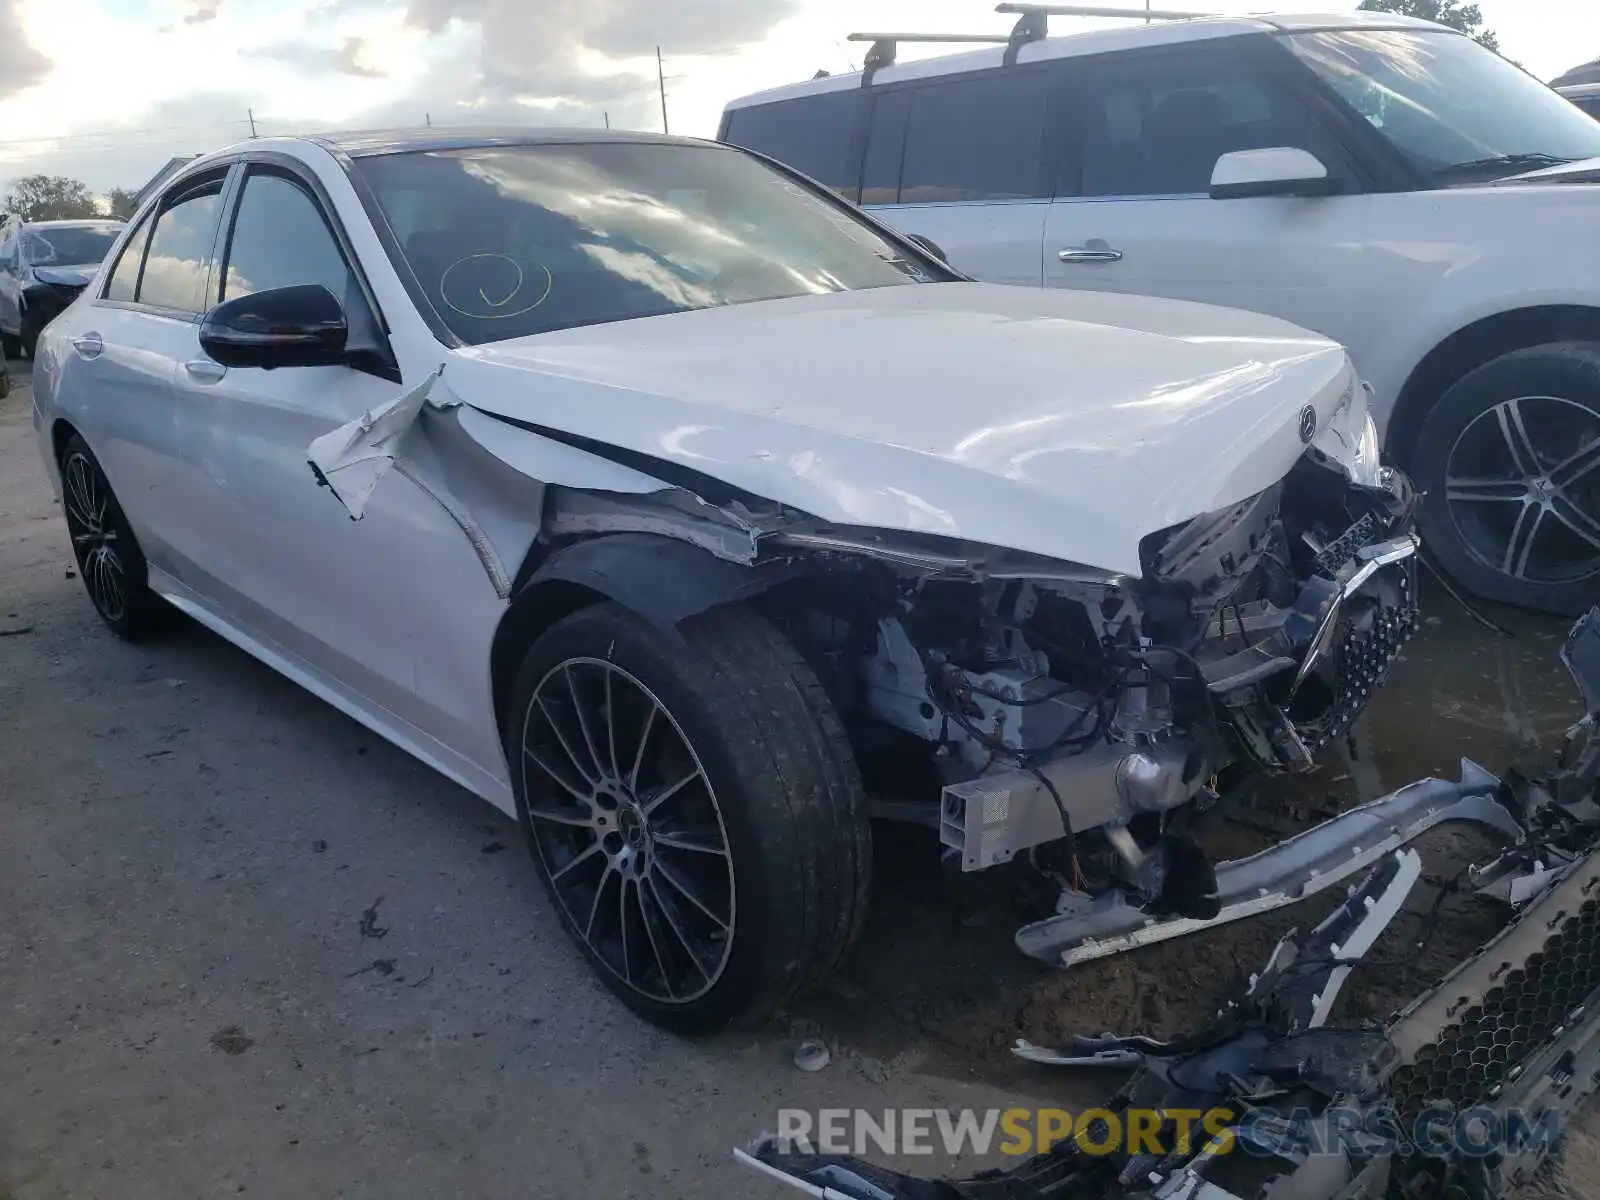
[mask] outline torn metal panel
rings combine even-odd
[[[319,484],[328,487],[354,520],[360,520],[373,491],[393,467],[395,459],[444,370],[443,365],[416,386],[382,406],[364,412],[360,417],[314,440],[307,449],[308,460]]]

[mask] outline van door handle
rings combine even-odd
[[[228,370],[225,366],[210,359],[196,359],[188,361],[184,365],[185,369],[191,378],[197,382],[210,384],[220,382],[225,376]]]
[[[94,331],[72,339],[72,345],[79,355],[85,359],[91,360],[99,357],[104,352],[104,344],[102,336]]]
[[[1104,246],[1094,247],[1072,247],[1061,250],[1058,255],[1059,261],[1065,264],[1096,263],[1114,263],[1122,261],[1124,252]]]

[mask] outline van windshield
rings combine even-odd
[[[1454,33],[1343,30],[1283,36],[1283,42],[1365,120],[1382,133],[1415,167],[1441,184],[1481,182],[1567,162],[1600,157],[1600,124],[1518,67],[1469,38]]]
[[[949,276],[857,216],[743,151],[714,145],[596,142],[392,154],[355,160],[427,298],[450,331],[470,345],[567,328],[754,301],[928,282]]]

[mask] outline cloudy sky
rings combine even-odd
[[[859,64],[860,46],[845,43],[844,35],[858,28],[1005,32],[1011,20],[994,14],[988,0],[0,0],[0,182],[31,172],[74,175],[96,188],[141,185],[170,155],[214,148],[248,135],[252,110],[259,132],[278,133],[392,124],[514,121],[586,125],[660,129],[653,47],[664,48],[672,132],[712,135],[724,100],[736,95]],[[1544,79],[1600,54],[1600,0],[1479,0],[1506,53]],[[1262,0],[1197,0],[1188,7],[1235,13],[1294,5]],[[1300,8],[1352,8],[1358,0],[1318,0]],[[1058,20],[1057,28],[1086,28],[1095,22]]]

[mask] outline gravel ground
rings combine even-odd
[[[1106,1081],[1022,1065],[1005,1052],[1018,1035],[1047,1044],[1076,1031],[1174,1032],[1206,1014],[1225,985],[1259,964],[1282,929],[1316,919],[1314,907],[1062,974],[1035,967],[1012,950],[1010,930],[1028,914],[1003,873],[957,880],[908,866],[929,861],[916,831],[881,839],[879,898],[860,949],[840,978],[766,1033],[691,1043],[662,1036],[627,1013],[595,984],[556,923],[507,820],[211,634],[195,629],[153,647],[130,648],[105,633],[82,592],[28,424],[27,363],[13,363],[13,396],[0,404],[0,1085],[0,1200],[66,1197],[358,1196],[753,1197],[783,1194],[732,1163],[728,1150],[773,1124],[777,1107],[1083,1105],[1104,1097]],[[1573,718],[1573,695],[1554,657],[1566,624],[1496,613],[1516,636],[1494,637],[1441,594],[1429,625],[1362,726],[1357,756],[1210,833],[1230,855],[1267,843],[1308,814],[1370,798],[1422,774],[1453,774],[1463,753],[1494,767],[1542,753]],[[1379,1017],[1426,987],[1496,928],[1501,915],[1484,902],[1452,897],[1439,934],[1406,970],[1357,979],[1349,1012]],[[1432,887],[1483,848],[1467,834],[1440,833],[1422,844]],[[833,1065],[813,1076],[789,1064],[799,1035],[822,1036],[834,1049]],[[1422,888],[1382,954],[1414,942],[1433,893]],[[1588,1142],[1573,1196],[1600,1195]]]

